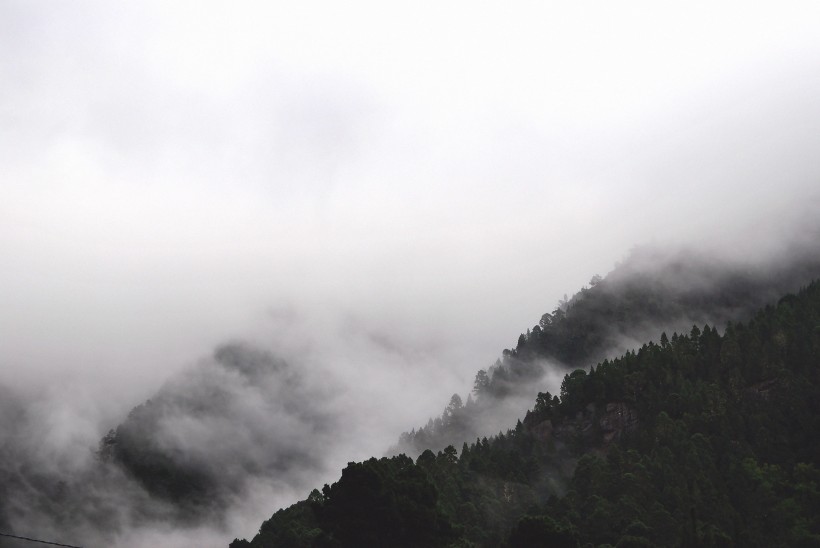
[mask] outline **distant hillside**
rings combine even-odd
[[[820,283],[814,282],[797,295],[787,295],[754,316],[748,323],[731,323],[722,334],[710,326],[694,327],[685,334],[660,335],[660,339],[598,366],[566,375],[558,396],[540,392],[530,413],[504,434],[463,445],[460,453],[451,445],[436,453],[426,449],[415,461],[404,455],[348,464],[337,483],[312,492],[307,499],[274,514],[251,541],[237,539],[230,548],[396,546],[569,546],[736,546],[741,547],[820,546],[820,389]]]
[[[38,410],[18,395],[0,386],[0,520],[2,531],[25,535],[35,531],[48,538],[79,539],[96,546],[112,545],[118,534],[139,525],[170,523],[181,528],[206,523],[223,524],[228,506],[245,493],[249,483],[263,481],[284,490],[300,490],[325,469],[321,451],[334,437],[338,420],[319,403],[329,398],[287,362],[247,344],[235,343],[219,347],[212,357],[171,378],[151,399],[133,409],[126,419],[100,441],[96,460],[83,457],[81,464],[53,462],[31,434],[38,426]]]
[[[167,383],[154,397],[131,411],[126,420],[101,440],[99,454],[104,462],[118,466],[138,482],[152,495],[173,503],[194,517],[222,508],[228,499],[243,492],[247,483],[262,477],[276,479],[284,470],[293,482],[314,474],[322,465],[318,448],[326,441],[335,426],[334,417],[312,403],[322,399],[313,386],[309,387],[288,363],[269,354],[244,344],[229,344],[216,349],[213,360],[204,362]]]
[[[10,529],[9,521],[9,513],[14,512],[14,494],[25,484],[26,478],[19,468],[20,457],[22,452],[18,449],[19,439],[20,423],[26,420],[24,402],[13,392],[0,384],[0,527],[6,531]]]
[[[598,362],[637,347],[643,341],[658,338],[661,332],[686,331],[693,325],[708,324],[722,328],[727,321],[747,320],[757,309],[820,276],[820,254],[815,243],[784,251],[781,257],[766,261],[740,263],[689,250],[636,249],[605,278],[593,277],[589,286],[563,301],[550,313],[544,314],[536,325],[519,336],[515,346],[506,350],[493,365],[477,373],[472,393],[466,398],[454,395],[441,416],[416,429],[402,434],[391,454],[405,453],[414,456],[429,448],[435,450],[496,433],[520,416],[535,396],[545,375],[558,376],[578,368],[588,368]]]
[[[219,347],[212,358],[171,379],[154,397],[134,409],[125,421],[101,440],[99,454],[103,463],[124,472],[150,495],[171,504],[183,518],[192,519],[220,515],[220,507],[244,493],[249,481],[286,479],[288,488],[303,488],[324,465],[323,450],[342,426],[326,404],[328,397],[313,383],[304,381],[301,372],[277,357],[246,344],[236,343]],[[562,371],[583,367],[637,345],[639,339],[701,323],[746,317],[757,307],[798,286],[814,272],[820,275],[820,266],[808,261],[786,263],[782,266],[752,269],[686,253],[661,253],[644,249],[635,252],[603,280],[597,280],[545,316],[490,368],[477,376],[473,398],[453,398],[442,417],[415,431],[403,434],[395,451],[415,456],[427,449],[438,450],[498,432],[522,415],[539,390],[544,372],[556,369]]]

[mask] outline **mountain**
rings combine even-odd
[[[605,278],[595,275],[588,286],[569,298],[565,297],[551,313],[544,314],[536,325],[519,336],[514,347],[503,351],[502,356],[490,367],[477,373],[472,393],[465,399],[455,394],[440,417],[401,435],[397,444],[389,453],[416,456],[427,448],[438,450],[498,432],[522,415],[548,377],[558,381],[563,374],[581,368],[586,369],[604,359],[614,357],[639,346],[642,341],[658,338],[661,332],[683,331],[694,325],[724,326],[726,322],[748,319],[756,310],[786,293],[795,291],[820,275],[820,256],[813,242],[784,248],[779,256],[757,261],[741,261],[714,254],[682,249],[637,248]]]
[[[282,478],[301,486],[300,478],[310,477],[323,467],[317,448],[327,443],[331,435],[338,427],[334,416],[312,402],[322,401],[323,395],[312,385],[305,383],[299,372],[283,360],[247,344],[233,343],[217,348],[213,358],[172,379],[151,399],[133,409],[125,421],[101,440],[99,453],[102,460],[122,469],[151,495],[170,502],[187,512],[192,519],[205,515],[218,516],[221,510],[232,498],[244,493],[247,485],[262,478]]]
[[[302,525],[312,531],[356,506],[346,491],[360,489],[361,476],[386,497],[351,522],[365,534],[368,513],[381,506],[393,520],[413,515],[400,536],[422,546],[464,538],[480,545],[500,545],[524,513],[571,490],[576,463],[586,450],[605,454],[646,423],[644,412],[620,396],[588,406],[572,386],[586,383],[591,366],[638,348],[640,340],[660,340],[661,331],[688,333],[693,323],[724,326],[726,320],[750,319],[753,310],[820,275],[820,262],[812,244],[766,261],[744,263],[691,252],[638,249],[603,279],[598,279],[545,316],[491,367],[477,375],[474,393],[464,399],[454,395],[441,417],[403,436],[386,461],[377,459],[359,464],[335,490],[311,494],[313,503],[336,499],[322,515],[300,510],[308,518],[284,545],[298,545]],[[286,361],[251,344],[237,342],[220,346],[211,357],[170,378],[162,388],[101,439],[92,459],[86,446],[76,448],[78,453],[57,460],[31,432],[42,432],[42,410],[23,395],[0,387],[0,523],[4,530],[24,534],[32,530],[48,537],[92,545],[130,545],[123,532],[139,535],[163,527],[182,537],[203,526],[222,531],[232,527],[237,513],[258,505],[249,493],[265,490],[276,500],[289,501],[338,471],[339,440],[356,438],[367,429],[345,422],[343,410],[350,403],[325,374],[333,368],[310,369],[293,356]],[[434,472],[444,462],[454,463],[481,478],[479,482]],[[282,513],[265,530],[281,531],[278,522],[297,523]],[[774,386],[764,377],[755,390],[768,395]],[[567,393],[553,396],[566,372]],[[532,444],[533,454],[517,450],[521,431],[521,443]],[[426,472],[407,472],[408,462]],[[454,493],[470,492],[467,504]],[[514,425],[513,434],[492,437]],[[726,335],[709,327],[709,337]],[[600,430],[601,441],[587,437]],[[556,415],[544,420],[545,408]],[[533,299],[542,298],[534,288]]]
[[[320,449],[330,443],[339,427],[335,416],[319,403],[328,400],[327,394],[291,364],[251,345],[237,342],[218,347],[213,355],[171,378],[151,399],[134,408],[124,421],[102,438],[93,458],[88,458],[88,447],[77,461],[59,462],[38,443],[39,410],[11,391],[0,386],[0,524],[5,532],[65,540],[92,546],[133,545],[144,541],[121,537],[137,529],[148,535],[162,526],[189,533],[204,524],[218,529],[226,527],[227,509],[246,493],[251,482],[264,482],[280,491],[303,490],[324,468]]]
[[[348,464],[339,480],[290,507],[276,512],[251,541],[235,540],[230,547],[327,546],[820,546],[820,442],[815,434],[820,426],[820,282],[814,282],[797,294],[788,294],[742,323],[729,323],[722,334],[712,326],[694,327],[685,334],[660,335],[659,340],[565,376],[558,396],[540,392],[531,411],[505,433],[463,445],[460,453],[451,445],[436,453],[426,449],[415,461],[403,455]]]

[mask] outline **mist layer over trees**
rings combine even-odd
[[[0,531],[72,544],[126,548],[224,546],[234,538],[253,538],[265,518],[307,496],[327,511],[312,514],[300,505],[304,527],[346,542],[401,541],[389,526],[366,538],[365,513],[348,517],[357,530],[335,531],[362,479],[388,516],[409,531],[406,542],[473,541],[491,544],[580,526],[570,494],[578,452],[564,419],[531,425],[526,410],[562,407],[580,413],[578,429],[605,419],[607,436],[645,418],[622,401],[580,408],[592,367],[673,333],[689,333],[693,323],[713,337],[817,277],[820,209],[820,78],[820,5],[815,2],[678,4],[637,0],[620,3],[543,2],[480,4],[461,1],[400,4],[328,1],[216,3],[4,0],[0,10]],[[537,437],[558,429],[552,460],[537,462],[550,479],[531,492],[532,459],[506,462],[492,446],[511,452],[519,441],[491,442],[518,422]],[[444,468],[474,452],[478,469],[499,465],[522,486],[485,474],[464,509]],[[735,534],[722,522],[697,517],[688,540]],[[540,505],[520,528],[513,499]],[[566,498],[570,511],[544,510],[544,493]],[[663,500],[664,509],[677,518],[680,507]],[[647,536],[638,523],[627,537]]]
[[[427,449],[415,461],[404,455],[349,464],[338,481],[270,518],[251,541],[235,541],[230,548],[294,546],[668,546],[816,546],[820,539],[817,509],[820,502],[820,450],[815,433],[820,424],[820,282],[814,282],[797,295],[786,295],[754,316],[748,323],[729,323],[723,334],[707,325],[684,334],[673,333],[588,370],[578,369],[564,378],[559,396],[540,392],[532,410],[505,433],[463,444],[460,453],[451,445],[436,453]]]
[[[367,432],[348,423],[357,417],[330,376],[294,365],[248,342],[235,342],[218,347],[213,356],[172,377],[155,395],[135,408],[79,460],[60,462],[36,454],[37,416],[18,395],[7,389],[3,401],[6,426],[2,447],[3,499],[0,516],[7,529],[23,532],[31,522],[46,534],[65,535],[90,543],[134,545],[136,538],[152,539],[166,527],[181,539],[236,531],[236,514],[246,507],[264,513],[266,500],[281,500],[284,505],[316,486],[316,477],[332,478],[353,453],[346,449],[351,431],[364,436]],[[548,313],[489,369],[478,371],[472,392],[463,399],[454,394],[441,417],[412,432],[403,434],[389,453],[406,453],[423,463],[450,462],[467,466],[465,454],[492,460],[466,468],[483,479],[474,520],[486,520],[494,512],[492,531],[480,532],[481,543],[499,543],[528,506],[565,495],[572,487],[574,463],[589,448],[608,447],[615,432],[619,440],[625,427],[622,414],[638,419],[648,412],[636,398],[648,389],[632,377],[632,396],[600,396],[598,388],[588,390],[589,368],[637,347],[642,337],[657,339],[664,348],[676,340],[660,333],[688,332],[687,326],[707,324],[702,335],[720,340],[725,321],[745,321],[760,306],[820,275],[816,254],[802,246],[786,260],[740,264],[686,251],[635,250],[606,277],[595,276],[589,285]],[[455,539],[463,530],[449,521],[460,502],[437,503],[422,498],[431,518],[451,525],[435,525],[429,533]],[[511,480],[529,487],[502,487],[522,497],[514,506],[486,506],[501,486]],[[770,386],[759,371],[740,385]],[[393,477],[415,461],[399,459],[386,477]],[[530,448],[503,465],[497,461],[509,452],[523,450],[520,442]],[[440,498],[443,485],[435,482],[426,488]],[[497,465],[503,467],[503,479],[492,479]],[[616,379],[606,390],[625,390]],[[108,526],[102,531],[93,524],[104,518]],[[600,438],[588,438],[590,424]],[[328,493],[313,496],[314,502],[324,500]],[[462,447],[460,458],[451,448]],[[417,482],[428,476],[414,473]]]
[[[661,332],[685,332],[693,325],[709,324],[720,329],[729,321],[744,321],[759,308],[776,300],[780,295],[799,289],[820,275],[820,261],[817,246],[801,239],[791,247],[787,247],[775,258],[764,262],[736,261],[695,251],[644,248],[635,250],[605,278],[595,275],[588,286],[569,298],[565,297],[553,311],[542,316],[539,323],[520,335],[514,348],[504,350],[501,357],[489,367],[478,371],[471,393],[464,398],[454,394],[441,416],[416,429],[403,433],[393,452],[416,456],[426,449],[440,450],[451,444],[458,445],[505,429],[528,409],[540,387],[547,385],[555,393],[563,373],[589,368],[604,359],[615,357],[635,348],[647,340],[657,340]]]

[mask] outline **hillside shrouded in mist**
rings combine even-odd
[[[727,323],[746,320],[760,308],[777,301],[784,294],[798,290],[820,276],[820,247],[812,241],[791,247],[786,245],[782,254],[770,263],[744,261],[738,262],[693,251],[648,249],[636,250],[604,278],[594,276],[589,287],[562,301],[553,312],[544,314],[538,323],[519,336],[516,346],[503,351],[502,357],[486,370],[479,370],[466,403],[455,393],[441,416],[422,427],[402,434],[398,445],[390,453],[405,453],[414,457],[427,449],[438,450],[498,433],[524,415],[545,386],[555,392],[563,376],[578,369],[585,369],[639,347],[645,341],[658,339],[661,333],[686,332],[693,325],[710,325],[722,330]]]
[[[756,313],[748,323],[731,323],[722,335],[708,325],[648,343],[613,360],[605,360],[587,371],[579,368],[564,378],[559,396],[539,392],[533,410],[504,433],[463,444],[460,453],[452,444],[437,453],[427,449],[414,461],[406,455],[348,463],[337,482],[312,491],[306,499],[273,514],[251,541],[235,539],[230,548],[405,546],[606,547],[711,546],[817,546],[820,541],[820,469],[820,448],[813,433],[820,424],[820,283],[815,282]]]
[[[124,420],[100,440],[95,452],[70,460],[40,453],[41,408],[27,404],[5,388],[3,416],[5,423],[0,464],[4,495],[0,513],[4,525],[18,531],[21,524],[36,523],[39,531],[82,539],[90,544],[187,542],[214,529],[227,532],[243,526],[235,516],[253,516],[287,503],[333,477],[347,459],[382,453],[388,441],[374,436],[372,413],[391,410],[385,403],[361,402],[353,395],[364,393],[356,378],[334,378],[333,363],[311,365],[300,355],[288,362],[252,344],[236,342],[218,347],[213,356],[170,378],[158,392],[132,410]],[[780,294],[820,276],[820,264],[814,258],[813,245],[774,263],[728,263],[690,251],[668,252],[645,249],[634,252],[610,274],[573,296],[519,340],[516,349],[504,351],[503,356],[475,386],[475,400],[452,401],[441,418],[412,434],[403,434],[399,450],[415,456],[428,449],[438,450],[499,432],[524,416],[543,389],[556,393],[562,374],[640,346],[637,341],[661,330],[685,331],[692,322],[720,323],[748,319],[755,307],[775,302]],[[574,454],[559,451],[550,465],[552,490],[570,481]],[[513,514],[502,519],[509,528]]]
[[[686,324],[708,322],[719,329],[815,278],[820,211],[820,103],[818,6],[811,2],[660,5],[651,2],[493,5],[417,3],[403,7],[364,2],[114,4],[90,0],[65,5],[12,0],[0,3],[0,469],[0,531],[58,541],[125,548],[226,545],[233,538],[252,537],[262,520],[337,476],[346,463],[389,452],[401,433],[439,415],[452,396],[472,391],[477,370],[488,370],[504,347],[510,350],[488,380],[513,395],[470,427],[484,434],[511,426],[547,386],[555,393],[567,367],[587,367]],[[536,323],[597,273],[613,273],[568,304],[587,324],[555,323],[587,338],[582,341],[531,334]],[[619,307],[640,301],[643,317]]]

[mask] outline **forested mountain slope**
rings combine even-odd
[[[151,399],[134,408],[123,422],[101,439],[95,458],[83,459],[82,466],[50,463],[45,449],[31,435],[38,410],[0,386],[0,523],[5,530],[24,534],[35,529],[58,538],[84,538],[89,545],[109,546],[120,532],[144,524],[173,524],[179,528],[195,527],[203,523],[224,524],[229,505],[247,493],[249,484],[266,482],[280,490],[304,490],[326,466],[319,449],[330,446],[339,423],[333,413],[315,402],[328,402],[327,394],[290,363],[247,344],[235,343],[219,346],[213,356],[172,377]]]
[[[152,495],[173,504],[192,519],[208,515],[218,516],[220,509],[229,499],[244,492],[246,484],[260,478],[287,478],[299,485],[303,478],[313,476],[323,465],[315,449],[326,443],[337,424],[332,414],[311,402],[324,397],[315,387],[306,383],[299,372],[285,361],[246,344],[234,343],[218,347],[213,358],[172,379],[151,399],[133,409],[125,421],[107,435],[100,443],[100,456],[104,462],[119,467]]]
[[[184,518],[196,519],[217,514],[225,501],[242,494],[245,484],[257,478],[287,478],[292,488],[302,488],[325,463],[317,455],[339,426],[332,411],[319,403],[329,397],[302,377],[305,372],[270,354],[246,344],[236,343],[219,347],[212,358],[171,379],[152,399],[135,408],[126,420],[100,441],[101,459],[126,473],[150,494],[175,506]],[[622,348],[637,346],[637,339],[650,332],[655,338],[662,328],[675,329],[697,322],[738,318],[820,273],[820,262],[794,259],[752,269],[692,253],[639,249],[607,276],[570,298],[529,332],[487,372],[478,373],[474,400],[455,397],[441,418],[418,430],[404,434],[393,454],[403,452],[414,457],[426,449],[438,450],[498,432],[523,414],[539,390],[539,382],[546,369],[586,367]]]
[[[708,324],[722,328],[727,321],[747,320],[756,310],[786,293],[795,291],[820,275],[820,260],[813,243],[784,250],[781,256],[753,262],[732,260],[693,250],[666,250],[654,248],[637,248],[605,278],[594,276],[589,285],[570,298],[565,298],[553,312],[544,314],[537,325],[520,335],[514,347],[504,351],[494,365],[477,373],[472,393],[465,399],[455,394],[441,416],[428,421],[427,425],[402,434],[391,454],[405,453],[414,456],[428,448],[436,450],[497,432],[521,415],[535,396],[545,374],[554,376],[580,368],[588,368],[598,362],[636,348],[644,341],[658,338],[661,332],[683,331],[694,325]]]
[[[503,434],[463,445],[460,454],[452,445],[437,453],[426,450],[414,461],[403,455],[348,464],[337,483],[312,492],[309,498],[274,514],[251,541],[237,540],[230,547],[332,546],[820,546],[820,401],[820,283],[813,283],[796,295],[787,295],[759,312],[749,322],[729,324],[722,335],[709,325],[648,343],[613,360],[605,360],[589,371],[578,370],[565,377],[559,397],[541,392],[528,416]]]

